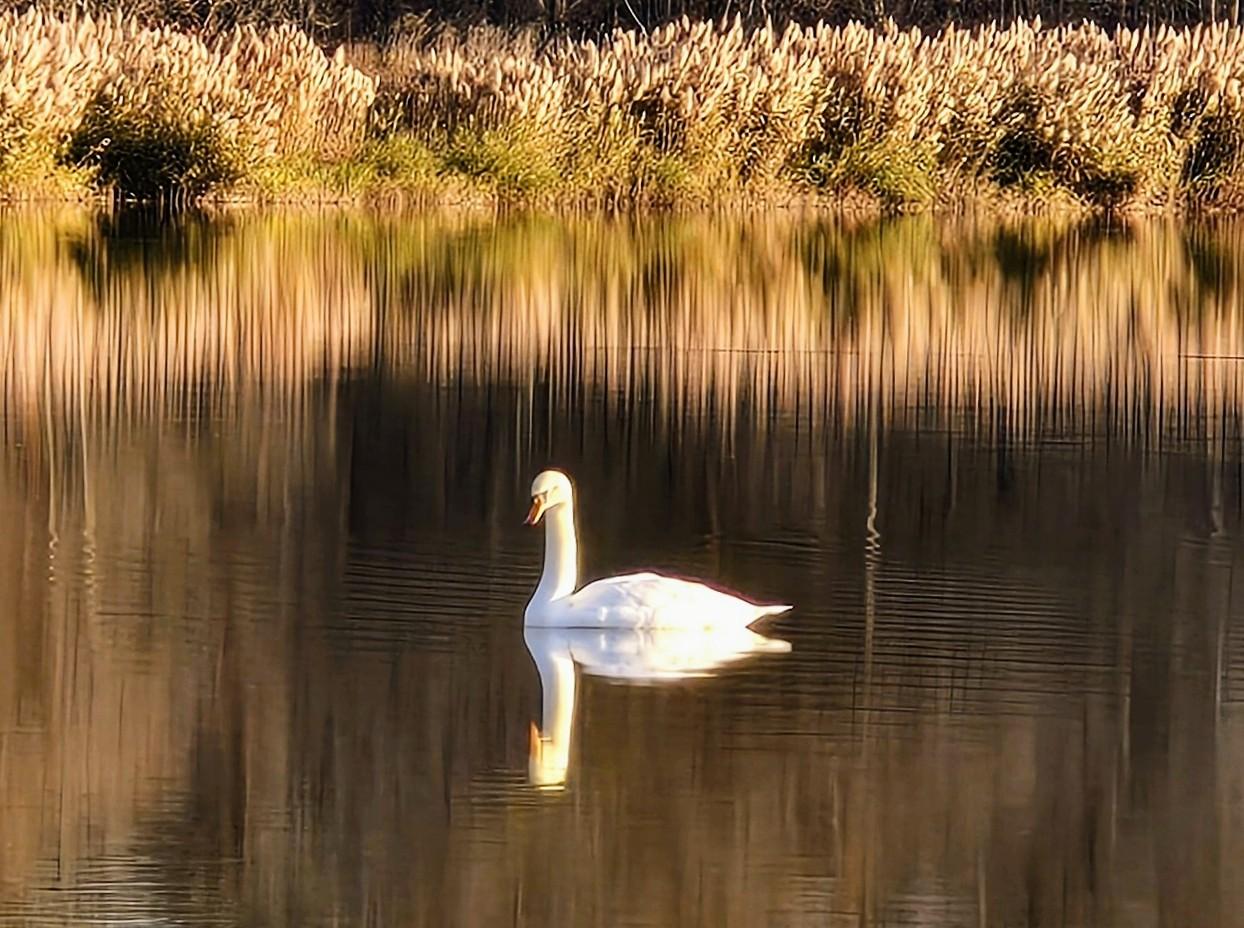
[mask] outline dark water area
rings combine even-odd
[[[0,925],[1244,926],[1244,587],[1233,574],[1241,559],[1244,226],[1221,225],[671,218],[613,221],[261,214],[176,220],[47,212],[0,215]],[[541,533],[523,526],[533,474],[553,463],[576,478],[585,576],[656,567],[796,606],[764,628],[793,649],[732,661],[701,675],[640,686],[580,665],[558,704],[573,720],[559,784],[535,783],[529,731],[553,711],[522,612],[540,574]]]

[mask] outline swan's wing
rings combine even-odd
[[[564,600],[564,606],[576,627],[671,628],[704,628],[747,625],[763,616],[785,608],[758,605],[698,583],[651,573],[638,573],[594,581]]]

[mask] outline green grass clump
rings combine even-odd
[[[25,139],[19,144],[13,143],[0,147],[0,202],[27,200],[77,200],[89,196],[94,180],[94,172],[86,167],[67,162],[60,157],[55,144],[51,140]]]
[[[537,197],[552,190],[562,177],[557,162],[559,153],[555,144],[541,138],[536,128],[519,124],[457,133],[449,143],[445,158],[445,168],[449,171],[495,188],[498,193],[507,197]]]
[[[232,133],[209,117],[185,118],[172,112],[140,111],[103,98],[90,108],[68,146],[67,157],[74,163],[93,168],[98,181],[128,197],[150,200],[171,195],[195,200],[212,191],[232,187],[246,178],[256,159],[236,133]]]
[[[809,179],[814,186],[827,192],[857,192],[869,195],[886,208],[898,210],[928,204],[933,200],[936,192],[935,168],[928,156],[918,150],[902,151],[886,145],[862,143],[843,147],[832,156],[822,153],[811,158],[806,168]]]
[[[443,170],[443,161],[424,143],[409,134],[397,134],[369,140],[365,142],[355,160],[361,172],[360,181],[361,186],[374,186],[418,190],[431,187]]]
[[[443,160],[423,142],[406,133],[367,139],[346,159],[329,159],[305,156],[278,159],[250,172],[247,187],[260,199],[269,201],[348,200],[364,197],[410,196],[420,198],[430,197],[442,185]]]

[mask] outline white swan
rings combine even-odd
[[[639,573],[598,580],[577,591],[577,557],[573,489],[570,479],[558,470],[545,470],[536,477],[531,487],[532,505],[525,523],[532,525],[545,520],[545,559],[542,577],[525,611],[526,627],[666,629],[673,628],[745,628],[762,618],[790,610],[790,605],[767,605],[754,603],[694,582],[648,573]]]
[[[569,768],[576,690],[576,669],[583,674],[629,683],[657,683],[710,675],[714,670],[756,654],[790,652],[789,642],[768,638],[743,627],[723,629],[580,629],[527,627],[523,635],[539,674],[542,688],[542,727],[530,726],[529,781],[538,788],[560,788],[565,782]]]

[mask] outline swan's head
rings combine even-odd
[[[563,506],[569,507],[573,505],[573,488],[570,480],[562,471],[546,470],[537,475],[531,487],[532,504],[525,523],[531,525],[537,524],[545,513]]]

